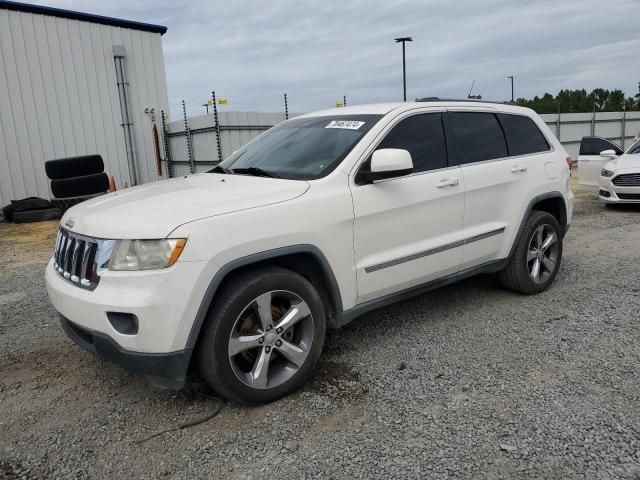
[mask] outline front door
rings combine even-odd
[[[598,186],[601,169],[612,159],[609,157],[603,157],[599,154],[606,150],[614,150],[617,155],[622,155],[623,151],[618,145],[610,141],[600,137],[583,137],[581,141],[578,159],[578,183],[586,185]]]
[[[464,206],[464,187],[459,168],[448,163],[442,111],[421,113],[402,118],[393,125],[377,148],[395,148],[408,150],[412,157],[415,171],[411,175],[379,181],[371,184],[358,184],[357,180],[351,185],[354,208],[354,244],[358,291],[358,304],[403,290],[458,271],[461,265]],[[369,163],[368,159],[361,168],[366,170]]]

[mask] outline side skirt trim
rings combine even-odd
[[[340,328],[367,312],[379,308],[425,293],[429,291],[464,279],[482,273],[494,273],[503,269],[507,265],[509,258],[499,260],[491,261],[435,280],[376,299],[365,302],[338,314],[334,322],[329,323],[330,328]]]
[[[454,242],[443,245],[427,250],[419,252],[392,260],[369,266],[364,269],[366,273],[370,273],[387,268],[435,254],[455,248],[497,235],[502,234],[505,230],[505,226],[497,229]]]

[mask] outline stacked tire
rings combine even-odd
[[[101,156],[96,154],[51,160],[45,163],[45,170],[48,177],[51,181],[51,190],[54,197],[51,204],[64,211],[72,206],[96,195],[107,192],[109,188],[109,178],[104,172],[104,164]]]

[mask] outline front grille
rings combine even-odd
[[[72,283],[80,287],[92,290],[97,286],[100,278],[97,274],[97,266],[96,259],[98,252],[99,245],[98,240],[76,234],[60,228],[57,238],[54,255],[54,266],[60,275]]]
[[[620,199],[625,200],[640,200],[640,193],[617,193],[617,195]]]
[[[615,177],[612,181],[613,184],[617,186],[627,187],[636,186],[640,186],[640,173],[635,173],[631,174],[622,174]]]

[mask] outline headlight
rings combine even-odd
[[[609,178],[613,176],[614,174],[614,172],[603,168],[602,170],[601,168],[601,176]]]
[[[119,240],[112,253],[108,266],[108,270],[119,271],[128,271],[161,269],[166,268],[174,264],[178,259],[184,248],[186,241],[185,239],[163,239],[159,240]]]

